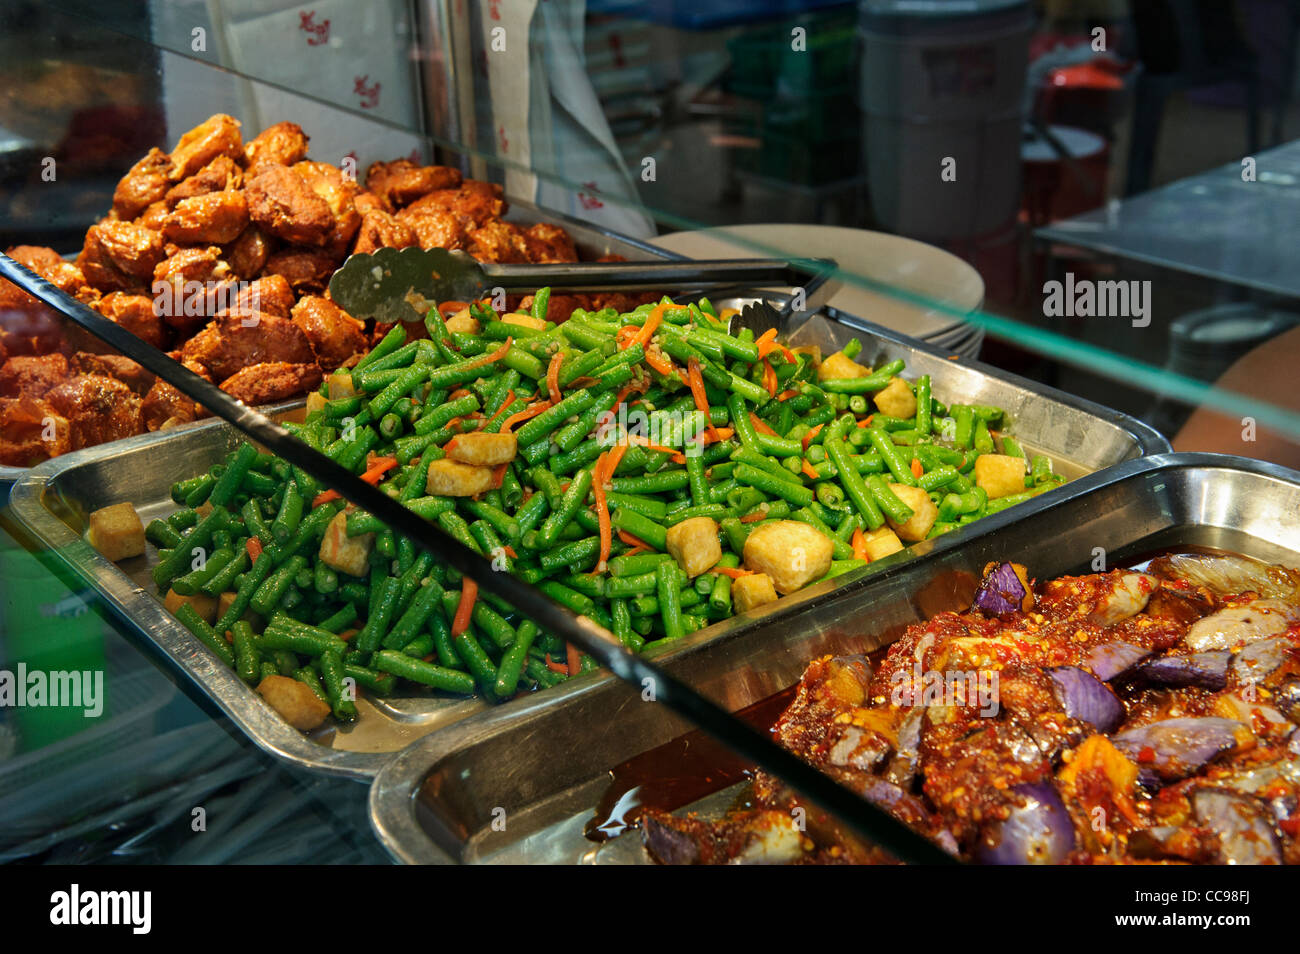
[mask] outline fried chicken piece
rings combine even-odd
[[[69,422],[44,401],[25,397],[17,399],[3,398],[0,402],[0,464],[23,467],[29,467],[72,450]]]
[[[323,291],[339,261],[337,257],[324,250],[297,248],[290,247],[282,250],[270,256],[263,271],[263,275],[282,275],[295,290],[301,293],[311,293]]]
[[[253,139],[249,141],[244,150],[250,172],[265,164],[274,164],[290,166],[304,159],[307,155],[309,138],[298,124],[286,121],[269,126]]]
[[[482,226],[491,220],[499,218],[506,213],[508,206],[504,200],[502,187],[496,184],[477,180],[467,180],[458,188],[442,189],[429,193],[410,205],[406,211],[419,213],[433,211],[451,212],[465,230]]]
[[[337,255],[343,255],[361,224],[361,215],[355,210],[354,199],[360,189],[355,182],[346,178],[338,168],[326,163],[303,161],[292,166],[292,171],[297,173],[312,191],[326,202],[334,219],[334,226],[326,240],[325,245]]]
[[[393,212],[391,205],[381,196],[367,190],[361,190],[354,199],[354,205],[359,214],[363,216],[371,212],[377,211],[389,213]]]
[[[269,164],[263,166],[246,184],[245,190],[250,220],[260,228],[292,244],[320,246],[326,243],[336,225],[329,203],[310,188],[300,174],[285,166]]]
[[[40,356],[19,355],[8,358],[0,369],[0,396],[11,398],[27,397],[40,398],[68,377],[69,367],[67,359],[61,354],[56,353]]]
[[[269,236],[256,226],[250,225],[226,248],[226,257],[231,267],[238,276],[248,279],[260,274],[274,249],[275,240]]]
[[[233,275],[229,266],[221,257],[221,250],[218,246],[194,247],[180,250],[159,264],[154,273],[153,289],[158,303],[156,309],[167,323],[187,336],[212,316],[223,309],[232,296]]]
[[[213,321],[182,348],[182,360],[198,362],[209,370],[214,380],[221,381],[250,366],[265,362],[281,362],[293,364],[311,363],[316,359],[309,340],[301,327],[290,320],[266,314],[234,315],[227,313]]]
[[[112,292],[99,301],[97,309],[102,315],[120,325],[150,345],[162,349],[166,347],[169,336],[166,324],[161,316],[155,313],[154,301],[145,295],[133,295],[121,292]]]
[[[537,223],[522,232],[523,251],[528,261],[534,263],[569,263],[578,261],[578,255],[572,239],[564,229],[548,223]]]
[[[380,196],[392,207],[396,208],[407,205],[418,198],[436,190],[455,188],[461,185],[461,174],[454,168],[442,166],[419,166],[407,159],[399,159],[394,161],[373,163],[367,170],[365,185],[368,190]]]
[[[164,256],[162,237],[159,233],[134,223],[108,220],[102,220],[87,231],[83,248],[76,261],[89,284],[103,291],[136,291],[150,280],[155,268]]]
[[[144,429],[140,398],[127,384],[112,378],[96,374],[79,374],[70,378],[48,392],[44,400],[69,422],[71,450],[75,450],[141,433]]]
[[[141,407],[141,414],[147,428],[150,432],[191,422],[207,415],[207,411],[167,382],[159,379],[154,384],[144,398]],[[183,361],[183,366],[210,381],[212,377],[203,366],[194,361]]]
[[[226,155],[219,155],[197,172],[169,189],[163,199],[170,210],[182,201],[215,192],[241,189],[243,181],[243,172],[234,160]]]
[[[317,296],[305,296],[293,308],[292,319],[305,333],[316,356],[316,360],[325,371],[332,371],[342,365],[354,355],[367,349],[363,323],[349,315],[330,300]]]
[[[243,286],[230,304],[221,314],[251,315],[259,312],[281,318],[289,318],[295,303],[296,297],[289,283],[283,276],[277,274],[264,277]]]
[[[152,148],[146,155],[133,165],[118,183],[114,192],[112,208],[118,219],[125,220],[134,219],[149,206],[164,199],[170,186],[169,175],[171,162],[168,156],[157,148]]]
[[[144,395],[151,387],[156,378],[135,361],[120,355],[112,354],[98,354],[86,352],[75,352],[68,365],[74,373],[111,377],[126,384],[137,394]]]
[[[243,191],[222,190],[182,199],[163,223],[163,235],[170,241],[191,244],[222,244],[232,241],[244,231],[249,222],[248,208]]]
[[[499,220],[489,222],[478,228],[470,230],[467,250],[478,261],[496,263],[522,263],[526,261],[522,246],[522,231],[515,225]]]
[[[395,221],[412,231],[419,246],[426,249],[433,248],[459,249],[464,247],[466,243],[465,232],[456,216],[448,211],[431,208],[417,209],[413,206],[396,214]]]
[[[44,246],[19,245],[9,248],[6,253],[11,258],[33,271],[42,274],[45,270],[65,263],[61,255],[52,248]]]
[[[164,224],[171,213],[166,201],[160,200],[149,205],[136,220],[136,224],[143,226],[157,232],[161,232]]]
[[[369,253],[381,247],[404,248],[418,243],[419,239],[413,228],[389,213],[379,210],[366,212],[362,217],[361,223],[353,250],[354,253]]]
[[[246,367],[222,382],[221,389],[249,405],[267,404],[288,399],[319,386],[323,377],[320,367],[313,363],[266,362]]]
[[[175,183],[192,175],[214,160],[217,156],[224,155],[236,161],[243,161],[243,145],[239,121],[228,115],[217,113],[204,122],[185,133],[180,139],[170,155],[169,178]]]

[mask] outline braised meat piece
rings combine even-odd
[[[406,158],[389,162],[377,162],[372,164],[367,171],[365,182],[366,189],[382,197],[390,208],[400,208],[435,190],[455,188],[461,185],[462,177],[457,169],[441,166],[418,166]]]
[[[243,182],[243,172],[232,157],[225,155],[219,155],[200,170],[169,189],[163,199],[170,210],[183,200],[217,192],[240,189]]]
[[[261,273],[275,246],[275,240],[255,226],[250,225],[226,248],[226,258],[234,272],[241,278],[250,279]]]
[[[129,222],[103,220],[90,228],[87,232],[83,248],[76,262],[89,284],[103,291],[136,291],[146,286],[153,276],[154,269],[164,257],[162,237],[159,233]]]
[[[67,359],[61,354],[56,353],[42,356],[19,355],[8,358],[0,368],[0,396],[11,398],[25,397],[40,398],[68,377],[69,367]]]
[[[119,220],[133,220],[149,206],[164,199],[171,185],[169,177],[171,164],[169,157],[159,149],[153,147],[145,156],[133,165],[115,188],[112,209]]]
[[[353,318],[331,301],[320,296],[304,296],[293,309],[292,319],[306,334],[320,367],[326,371],[332,371],[341,366],[350,358],[367,350],[367,345],[363,323]]]
[[[192,422],[207,415],[206,410],[164,380],[157,380],[146,394],[141,406],[142,419],[150,432]],[[203,366],[193,361],[183,361],[184,367],[210,381],[212,377]]]
[[[469,231],[467,250],[477,261],[493,263],[523,263],[527,261],[523,248],[523,233],[518,227],[500,220],[494,220]]]
[[[29,467],[72,450],[69,422],[44,401],[25,397],[16,399],[0,397],[0,464],[19,467]]]
[[[156,378],[135,361],[120,355],[77,352],[70,359],[69,366],[74,373],[89,375],[100,375],[114,378],[126,384],[136,393],[143,396],[151,387]]]
[[[182,360],[196,362],[207,368],[214,381],[223,381],[242,369],[265,362],[280,362],[302,364],[313,362],[315,358],[306,333],[291,320],[266,314],[242,315],[226,313],[213,321],[182,347]]]
[[[414,229],[405,222],[385,211],[367,211],[362,217],[353,252],[358,253],[370,253],[381,247],[402,248],[421,243]]]
[[[455,215],[462,228],[467,230],[479,227],[494,219],[499,218],[506,213],[507,207],[501,186],[496,184],[477,180],[464,181],[458,188],[447,188],[431,192],[416,201],[406,210],[415,213],[438,211],[449,212]]]
[[[320,246],[325,244],[336,225],[335,219],[328,203],[309,187],[300,174],[282,165],[266,164],[247,181],[245,190],[249,215],[253,223],[265,231],[293,244],[312,246]]]
[[[263,275],[281,275],[298,293],[311,294],[324,291],[329,279],[339,264],[339,260],[327,250],[289,247],[273,254],[267,259]]]
[[[534,263],[566,263],[578,261],[578,255],[572,239],[562,228],[548,223],[537,223],[522,231],[522,249],[528,261]]]
[[[194,174],[218,157],[224,155],[235,161],[243,161],[243,145],[239,122],[232,117],[224,114],[217,114],[182,135],[170,156],[169,178],[174,182],[178,182]]]
[[[465,231],[456,215],[446,210],[431,207],[419,208],[412,206],[396,214],[396,222],[410,230],[414,234],[416,244],[423,248],[434,248],[457,249],[464,248],[467,241]]]
[[[364,216],[371,212],[385,212],[390,214],[394,211],[390,204],[382,197],[367,190],[361,190],[354,199],[354,205],[358,213]]]
[[[248,142],[245,148],[245,155],[250,172],[265,164],[292,165],[307,157],[309,139],[298,124],[286,121],[275,124],[265,129],[256,137]]]
[[[221,389],[249,405],[267,404],[289,399],[319,386],[323,378],[320,367],[314,363],[267,362],[246,367],[222,382]]]
[[[76,450],[144,432],[140,398],[126,383],[98,374],[79,374],[69,378],[46,394],[44,400],[69,422],[71,450]]]
[[[166,347],[169,337],[167,326],[162,316],[156,313],[154,301],[145,295],[133,295],[121,292],[112,292],[102,298],[96,308],[104,316],[125,328],[152,346],[162,349]]]
[[[241,287],[238,293],[225,310],[231,314],[250,315],[261,313],[288,319],[294,306],[296,296],[287,280],[282,275],[269,275]]]
[[[169,325],[184,335],[190,334],[223,308],[232,295],[234,277],[229,266],[221,257],[221,249],[216,246],[195,246],[179,250],[158,265],[153,276],[153,289],[155,293],[155,309]]]
[[[244,231],[249,222],[248,207],[243,192],[234,190],[221,190],[182,199],[164,221],[162,230],[165,238],[173,242],[189,244],[223,244],[234,240]]]

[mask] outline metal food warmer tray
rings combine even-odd
[[[408,696],[371,699],[363,693],[358,699],[359,718],[351,728],[325,727],[307,736],[293,729],[161,606],[149,574],[157,553],[151,543],[143,556],[114,565],[82,539],[88,513],[113,503],[131,501],[146,522],[177,509],[169,495],[171,483],[202,472],[223,459],[243,438],[221,421],[174,432],[146,435],[69,454],[38,466],[14,485],[10,500],[13,516],[105,602],[127,629],[150,643],[188,676],[264,750],[311,770],[357,777],[373,775],[398,752],[422,737],[492,708],[480,699],[450,698],[414,688]],[[1012,431],[1028,453],[1047,453],[1065,476],[1072,478],[1131,459],[1170,450],[1160,434],[1130,417],[977,363],[949,360],[947,353],[857,318],[850,323],[798,314],[786,318],[791,342],[837,347],[855,335],[863,339],[862,361],[906,360],[908,375],[931,374],[934,394],[940,401],[997,405],[1008,412]],[[888,558],[763,608],[763,613],[714,623],[691,638],[689,646],[732,638],[762,619],[779,619],[810,600],[819,606],[830,603],[893,563]],[[535,696],[521,696],[498,707],[508,711],[537,712],[614,678],[597,671]],[[903,560],[920,551],[954,548],[966,540],[981,521],[904,551]],[[1026,518],[1064,493],[1060,487],[1009,510],[1012,520]],[[685,644],[660,650],[659,660],[668,661],[687,649]]]
[[[868,653],[895,641],[907,627],[943,611],[968,609],[983,568],[990,561],[1015,560],[1040,579],[1090,570],[1101,553],[1108,568],[1134,563],[1159,550],[1189,546],[1231,550],[1271,562],[1300,565],[1300,473],[1262,462],[1210,454],[1170,454],[1131,461],[1063,487],[1033,511],[1007,512],[974,523],[957,546],[935,546],[911,561],[889,558],[890,567],[831,592],[825,587],[795,597],[798,605],[777,615],[748,614],[712,637],[701,631],[658,660],[671,673],[733,712],[768,699],[797,683],[809,662],[825,654]],[[427,737],[392,759],[376,777],[370,797],[372,827],[394,859],[408,863],[649,863],[637,829],[599,845],[583,836],[616,766],[680,736],[693,728],[663,706],[650,703],[620,681],[590,681]],[[682,808],[706,818],[719,816],[735,799],[742,782]]]

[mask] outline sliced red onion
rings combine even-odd
[[[1131,676],[1151,684],[1178,688],[1191,686],[1214,690],[1222,689],[1226,686],[1228,665],[1231,654],[1225,650],[1214,650],[1184,655],[1167,655],[1148,661],[1135,669]]]
[[[1255,798],[1235,792],[1214,788],[1198,789],[1192,796],[1192,804],[1199,821],[1219,836],[1219,862],[1226,864],[1282,864],[1283,860],[1275,832],[1268,820],[1264,806]]]
[[[1145,785],[1154,781],[1170,782],[1187,777],[1220,754],[1234,747],[1236,741],[1235,732],[1243,729],[1243,724],[1234,720],[1212,717],[1186,717],[1167,720],[1127,730],[1111,737],[1112,743],[1132,759],[1143,771],[1141,777]]]
[[[1075,833],[1067,811],[1056,789],[1048,781],[1018,785],[1010,791],[1017,802],[1006,819],[988,824],[980,833],[972,852],[973,859],[984,864],[1012,865],[1033,864],[1059,864],[1065,861],[1075,846]]]
[[[1294,648],[1294,644],[1282,636],[1251,643],[1232,657],[1231,668],[1239,683],[1258,683],[1284,663]]]
[[[1084,662],[1098,679],[1108,681],[1130,670],[1138,663],[1152,655],[1153,651],[1125,641],[1117,641],[1101,645],[1092,649]]]
[[[1011,563],[1003,562],[987,570],[975,594],[974,605],[986,614],[1000,617],[1016,611],[1026,611],[1032,607],[1032,596],[1026,582],[1022,577],[1023,571],[1017,572],[1017,568]]]
[[[1057,692],[1067,715],[1091,725],[1099,732],[1106,734],[1114,731],[1124,720],[1126,712],[1122,702],[1107,685],[1085,670],[1072,666],[1061,666],[1048,671],[1056,686]]]

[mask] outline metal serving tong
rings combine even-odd
[[[330,297],[356,319],[372,318],[383,323],[423,320],[429,302],[458,301],[470,302],[492,294],[496,288],[509,293],[531,292],[548,285],[554,292],[655,291],[667,288],[697,291],[735,287],[754,288],[780,286],[803,287],[807,298],[820,288],[837,265],[833,261],[817,259],[752,259],[687,261],[567,263],[563,266],[488,264],[478,262],[461,250],[406,248],[384,248],[350,256],[329,282]]]
[[[296,465],[352,503],[404,532],[416,545],[500,597],[542,627],[578,647],[639,692],[652,686],[654,698],[738,753],[791,785],[826,811],[841,819],[860,836],[905,861],[933,864],[955,863],[956,859],[883,810],[857,796],[662,669],[627,651],[610,631],[552,601],[538,589],[508,573],[494,571],[492,563],[428,521],[416,518],[406,507],[303,442],[259,412],[252,409],[8,257],[0,253],[0,275],[161,378],[291,464]],[[546,273],[544,281],[553,285],[563,272]]]

